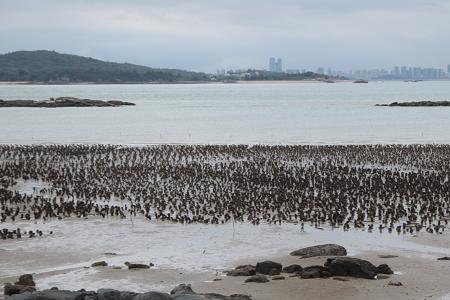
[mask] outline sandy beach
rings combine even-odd
[[[21,273],[33,273],[38,289],[46,289],[56,286],[62,289],[75,290],[79,289],[96,290],[100,288],[115,288],[121,290],[144,292],[152,290],[168,292],[177,285],[183,283],[191,284],[195,292],[214,292],[224,294],[249,294],[256,300],[293,299],[427,299],[444,299],[450,292],[448,285],[450,270],[448,261],[437,261],[438,257],[449,255],[450,240],[448,234],[436,236],[425,234],[407,237],[359,231],[346,232],[340,231],[326,231],[308,227],[301,234],[296,225],[258,227],[246,224],[236,224],[234,238],[231,226],[189,226],[146,223],[139,219],[134,220],[134,230],[128,222],[117,224],[93,219],[85,220],[69,220],[60,225],[50,222],[44,225],[56,231],[52,237],[17,241],[3,241],[0,248],[0,262],[1,266],[0,285],[14,281]],[[329,242],[343,244],[351,256],[368,260],[375,265],[387,263],[395,273],[388,278],[376,280],[350,278],[346,281],[327,279],[302,279],[283,274],[287,279],[260,283],[244,283],[246,277],[227,277],[223,272],[241,264],[252,264],[269,259],[287,265],[298,264],[302,266],[323,265],[327,257],[319,257],[303,259],[287,255],[291,251],[302,247]],[[148,270],[128,270],[123,264],[127,261],[147,263],[151,261],[156,265]],[[94,268],[90,267],[91,262],[105,260],[110,266]],[[389,286],[388,281],[400,281],[404,286]],[[394,258],[379,258],[386,254],[399,256]],[[42,228],[44,224],[30,224],[29,228],[36,226]],[[137,241],[130,247],[131,240]],[[151,239],[144,236],[155,236]]]

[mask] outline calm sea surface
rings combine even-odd
[[[0,143],[108,143],[131,144],[174,143],[239,143],[296,144],[315,143],[319,144],[352,143],[450,143],[450,107],[430,108],[401,108],[375,107],[375,103],[388,103],[396,101],[450,100],[450,81],[409,83],[405,82],[372,82],[368,84],[338,83],[334,84],[304,83],[160,85],[0,85],[0,99],[47,99],[51,97],[68,96],[107,100],[121,100],[135,102],[137,106],[109,108],[0,108]]]

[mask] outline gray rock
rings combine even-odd
[[[344,257],[337,257],[335,258],[329,258],[325,264],[328,270],[326,270],[334,276],[348,276],[362,278],[370,279],[374,279],[377,274],[377,268],[371,263],[365,260],[360,259],[356,258]]]
[[[108,264],[104,261],[98,261],[100,262],[95,262],[90,266],[93,267],[97,267],[108,266]]]
[[[268,278],[264,275],[263,275],[257,274],[259,275],[254,275],[250,277],[245,280],[246,283],[264,283],[269,282]]]
[[[281,273],[279,269],[272,269],[269,273],[268,275],[271,276],[281,275],[279,274]]]
[[[192,289],[190,284],[181,284],[176,287],[170,292],[171,295],[188,294],[196,294]]]
[[[125,262],[124,264],[129,268],[127,269],[149,269],[150,267],[150,265],[134,263]]]
[[[82,99],[77,98],[73,97],[60,97],[55,99],[53,98],[44,101],[26,100],[12,100],[4,101],[0,102],[0,107],[45,107],[49,108],[66,107],[113,107],[127,105],[136,105],[133,103],[115,100],[105,101],[100,100]]]
[[[276,275],[278,276],[274,276],[270,279],[274,281],[279,280],[285,280],[285,277],[281,275]]]
[[[301,256],[302,258],[306,258],[320,256],[346,256],[347,252],[345,248],[339,245],[333,244],[325,244],[321,245],[318,245],[310,247],[303,248],[292,252],[289,254],[292,256]]]
[[[22,294],[28,292],[33,292],[37,290],[32,286],[15,284],[14,285],[7,283],[4,287],[4,295],[9,296],[18,294]]]
[[[283,272],[291,274],[294,273],[298,273],[303,271],[303,268],[301,266],[297,264],[293,264],[283,268]]]
[[[99,289],[97,292],[98,300],[131,300],[138,294],[133,292],[125,292],[119,291],[112,289]]]
[[[235,269],[228,272],[227,271],[227,276],[252,276],[256,274],[256,267],[251,265],[242,265],[235,268]]]
[[[450,106],[450,101],[418,101],[414,102],[394,102],[390,104],[378,104],[375,106],[380,106],[399,107],[435,107],[442,106],[446,107]]]
[[[393,255],[387,254],[389,255],[378,255],[379,258],[383,258],[385,259],[392,258],[396,258],[399,256],[395,255]]]
[[[222,295],[214,294],[187,294],[185,295],[177,295],[173,296],[173,299],[176,300],[228,300],[231,298]]]
[[[178,299],[176,298],[172,298],[169,294],[165,293],[155,292],[149,292],[147,293],[139,294],[134,297],[133,300],[169,300]]]
[[[207,300],[214,299],[214,300],[216,299],[212,298],[202,295],[192,294],[187,294],[185,295],[175,295],[170,299],[177,300]],[[215,298],[218,299],[222,299],[220,298]]]
[[[403,284],[401,282],[397,281],[389,281],[388,284],[390,286],[403,286]]]
[[[56,290],[45,290],[38,292],[30,293],[26,293],[19,295],[13,296],[8,299],[15,300],[96,300],[97,296],[94,292],[78,291]]]
[[[444,261],[450,260],[450,257],[440,257],[442,258],[437,258],[437,260],[446,260]]]
[[[386,264],[382,264],[377,267],[377,274],[385,274],[389,275],[394,274],[394,273],[390,267]]]
[[[265,262],[260,262],[256,264],[256,272],[262,274],[268,275],[272,272],[274,272],[278,271],[278,275],[280,271],[281,273],[282,267],[283,266],[279,263],[271,261],[263,261]]]
[[[300,275],[301,278],[304,279],[320,278],[321,276],[321,271],[318,269],[312,269],[308,270],[303,270],[303,271]]]
[[[31,286],[35,286],[35,281],[34,283],[33,276],[30,274],[24,274],[26,275],[21,275],[18,280],[15,284],[18,285]]]

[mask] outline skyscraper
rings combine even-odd
[[[395,66],[393,71],[393,75],[397,77],[400,76],[400,70],[398,66]]]
[[[276,72],[277,66],[276,66],[277,64],[274,57],[270,57],[269,62],[269,71],[272,72]]]
[[[450,78],[450,64],[448,64],[447,69],[447,77]]]
[[[271,57],[269,60],[269,71],[272,72],[283,72],[282,64],[282,60],[281,58],[277,58]]]
[[[281,72],[279,73],[283,72],[282,63],[282,59],[280,58],[277,59],[276,68],[276,72]]]

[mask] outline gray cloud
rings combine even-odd
[[[66,1],[48,0],[34,1],[33,0],[0,1],[0,53],[24,49],[51,49],[63,52],[85,55],[115,61],[126,61],[158,67],[172,67],[208,71],[213,71],[218,68],[265,67],[269,56],[283,56],[286,65],[293,68],[315,68],[319,66],[328,66],[346,70],[356,68],[386,67],[398,64],[440,66],[450,62],[448,54],[450,47],[450,3],[446,1],[428,0],[327,0],[303,1],[299,0],[269,1],[260,0],[234,1],[140,1],[96,0]]]

